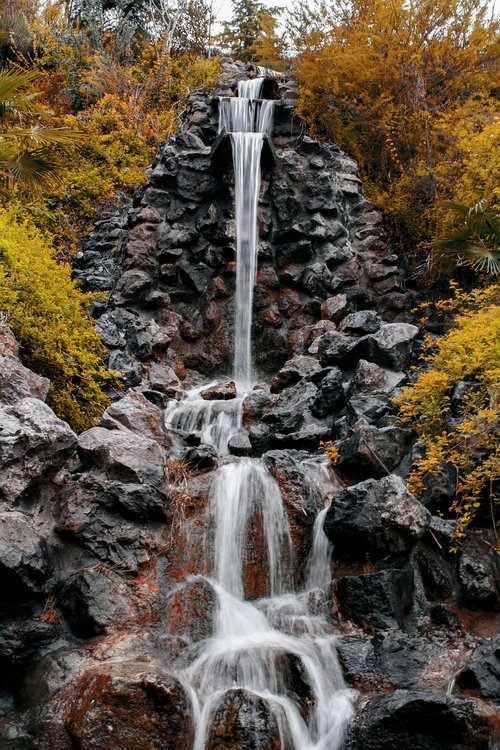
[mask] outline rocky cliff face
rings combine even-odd
[[[182,132],[163,147],[151,169],[149,182],[130,204],[103,218],[82,248],[76,273],[90,289],[109,290],[109,302],[95,304],[96,324],[110,353],[110,366],[124,372],[128,390],[104,413],[100,425],[78,436],[44,404],[49,383],[20,365],[16,344],[7,328],[0,328],[0,623],[0,736],[5,750],[84,750],[191,749],[194,729],[189,694],[178,673],[212,631],[217,598],[203,574],[209,573],[203,544],[212,524],[206,507],[216,456],[194,433],[179,434],[166,427],[165,410],[188,387],[218,377],[219,383],[201,393],[207,401],[235,398],[234,386],[225,380],[231,359],[235,252],[232,168],[226,142],[217,138],[217,99],[197,90],[190,96]],[[243,401],[243,427],[230,443],[232,454],[260,456],[279,484],[290,522],[294,552],[290,573],[298,587],[303,583],[314,520],[322,505],[321,493],[310,479],[308,460],[322,440],[338,440],[340,458],[324,529],[334,546],[329,589],[303,594],[338,634],[338,650],[347,683],[358,691],[357,712],[345,742],[346,750],[391,750],[396,746],[427,750],[495,750],[499,724],[494,702],[499,696],[499,570],[487,529],[472,530],[458,556],[448,552],[454,522],[433,516],[438,488],[426,507],[408,492],[403,480],[410,464],[412,435],[396,424],[389,400],[404,379],[420,331],[404,316],[410,303],[395,257],[389,252],[378,211],[364,199],[355,163],[336,148],[310,140],[293,113],[296,84],[269,78],[263,94],[277,102],[273,144],[265,148],[259,212],[261,242],[255,305],[255,351],[261,382]],[[237,688],[225,694],[206,745],[214,750],[282,749],[275,717],[264,700]],[[245,594],[251,600],[268,594],[262,531],[256,515],[245,552]],[[216,95],[229,95],[250,68],[227,61]],[[308,685],[291,661],[288,686],[307,716]]]

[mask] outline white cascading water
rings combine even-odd
[[[259,99],[265,78],[261,77],[240,82],[238,86],[238,97],[225,98],[220,101],[219,129],[231,134],[235,180],[236,256],[235,332],[234,379],[241,389],[248,390],[253,382],[251,344],[252,306],[257,264],[258,237],[257,226],[257,212],[261,175],[260,163],[264,136],[272,129],[273,101]]]
[[[321,527],[326,510],[321,511],[315,523],[310,557],[307,564],[305,592],[293,593],[292,578],[293,551],[288,520],[278,484],[260,459],[226,458],[215,474],[209,494],[206,553],[211,562],[213,587],[218,601],[212,636],[199,644],[195,660],[180,675],[192,698],[196,730],[193,750],[205,750],[215,712],[227,691],[237,688],[253,693],[263,699],[276,719],[282,750],[340,750],[347,724],[353,714],[352,692],[345,687],[336,652],[335,638],[324,615],[310,612],[308,596],[320,601],[330,580],[330,545]],[[237,268],[234,372],[240,395],[248,391],[252,383],[251,330],[253,295],[257,257],[257,207],[260,184],[260,157],[264,134],[271,128],[272,104],[252,101],[261,95],[263,78],[240,82],[237,97],[221,100],[220,129],[231,133],[235,178]],[[167,427],[184,434],[196,433],[203,442],[215,447],[220,457],[228,456],[228,440],[242,427],[242,396],[228,401],[205,401],[200,395],[202,388],[190,391],[184,401],[173,403],[166,412]],[[245,569],[251,524],[260,517],[263,541],[260,564],[264,563],[268,597],[251,602],[245,600]],[[302,463],[308,486],[325,499],[332,482],[325,462],[311,460]],[[300,664],[299,670],[310,689],[309,708],[300,710],[290,682],[289,658]]]

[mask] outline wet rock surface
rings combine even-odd
[[[213,725],[208,737],[207,750],[281,750],[282,746],[277,719],[271,707],[264,699],[244,690],[229,690],[223,697],[214,714]]]
[[[325,520],[324,531],[335,545],[337,553],[362,559],[368,554],[374,560],[384,557],[404,554],[424,533],[430,521],[430,514],[408,491],[402,479],[394,475],[390,475],[379,480],[367,480],[344,490],[335,497]]]
[[[5,326],[0,326],[0,614],[0,745],[8,750],[166,750],[192,749],[194,733],[190,696],[173,672],[191,662],[204,640],[212,635],[218,605],[205,550],[214,533],[209,498],[214,470],[221,461],[196,430],[180,435],[166,427],[165,410],[195,385],[206,402],[233,402],[237,390],[228,376],[233,343],[235,264],[233,173],[229,150],[211,151],[217,136],[218,96],[233,96],[237,81],[257,72],[243,63],[226,63],[214,98],[197,89],[188,96],[182,131],[159,150],[144,188],[101,218],[77,257],[75,272],[85,288],[110,294],[91,308],[113,368],[122,372],[125,386],[96,427],[78,436],[45,405],[48,383],[19,363],[17,344]],[[390,400],[403,383],[420,333],[407,314],[412,302],[374,206],[363,197],[356,163],[332,144],[321,144],[305,136],[293,111],[297,82],[267,78],[263,95],[275,99],[274,166],[264,160],[259,212],[260,246],[254,309],[254,349],[260,384],[244,397],[242,425],[227,449],[234,458],[261,457],[280,489],[290,526],[292,549],[288,573],[297,588],[304,587],[316,515],[330,501],[324,529],[333,546],[333,585],[304,595],[312,612],[325,617],[339,639],[338,650],[347,685],[358,690],[357,713],[344,744],[344,750],[493,750],[498,726],[493,702],[498,696],[499,567],[491,532],[474,528],[457,554],[449,552],[455,522],[430,515],[447,508],[454,477],[447,466],[418,502],[405,487],[413,436],[396,424]],[[234,688],[221,696],[206,738],[209,750],[291,750],[279,729],[283,716],[265,697]],[[268,594],[261,513],[251,518],[244,563],[245,592],[252,599]],[[286,693],[295,694],[302,716],[308,717],[311,690],[297,657],[282,654],[288,660]],[[340,454],[335,477],[328,475],[326,492],[316,479],[319,442],[333,441]],[[456,411],[475,384],[460,380],[451,397]],[[302,628],[300,614],[290,619],[293,636]]]
[[[347,750],[388,750],[395,747],[411,747],[417,750],[487,750],[488,746],[486,723],[475,717],[472,704],[467,701],[435,696],[431,694],[398,690],[394,694],[370,702],[358,715],[359,722],[352,727],[345,746]]]

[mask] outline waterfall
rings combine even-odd
[[[216,448],[222,458],[211,483],[205,520],[205,554],[212,577],[204,579],[211,585],[217,602],[212,635],[193,648],[192,662],[178,674],[192,699],[196,730],[193,750],[205,750],[216,711],[229,690],[240,689],[262,698],[276,720],[281,750],[340,750],[348,721],[352,715],[352,692],[345,687],[336,652],[335,637],[326,618],[309,610],[307,593],[292,591],[293,549],[288,519],[279,486],[261,459],[228,457],[228,441],[242,425],[243,399],[205,401],[201,396],[202,387],[188,392],[184,401],[174,401],[166,411],[167,427],[187,436],[194,433],[201,441]],[[260,100],[263,77],[240,82],[237,96],[220,101],[220,130],[230,133],[234,161],[237,262],[234,371],[240,394],[252,386],[251,338],[253,293],[257,258],[257,208],[260,185],[260,157],[264,137],[272,125],[272,103]],[[329,560],[332,549],[321,527],[327,509],[319,513],[314,528],[311,552],[306,571],[306,589],[325,589],[330,581]],[[324,498],[332,486],[332,479],[324,460],[302,462],[307,479],[305,493],[311,488]],[[292,661],[311,694],[300,707],[293,687],[291,665]],[[246,599],[256,569],[259,580],[259,599]],[[253,730],[247,716],[247,731]]]
[[[230,400],[205,400],[200,395],[200,387],[187,392],[185,400],[179,401],[174,400],[168,405],[165,415],[165,424],[167,428],[175,431],[185,436],[193,434],[200,438],[202,442],[215,448],[219,456],[227,455],[229,438],[241,427],[242,405],[242,398],[237,398]],[[204,384],[203,388],[210,387]]]
[[[272,595],[282,594],[289,584],[289,571],[291,540],[288,524],[277,483],[258,461],[248,459],[221,466],[217,473],[210,494],[211,512],[215,519],[216,532],[214,549],[215,567],[215,577],[224,588],[234,596],[243,597],[243,568],[242,555],[245,545],[249,522],[255,513],[261,513],[267,556],[267,572],[269,580],[269,588]]]
[[[261,153],[265,134],[269,133],[272,127],[273,101],[260,100],[264,77],[239,82],[238,96],[220,99],[219,130],[230,133],[232,148],[235,178],[236,257],[235,334],[234,359],[234,378],[241,389],[248,390],[253,381],[251,342],[253,295],[256,273],[258,244],[257,209],[261,177],[260,168]]]

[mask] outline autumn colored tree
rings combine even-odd
[[[467,147],[460,133],[466,132],[473,138],[493,124],[498,111],[493,99],[499,83],[500,53],[498,42],[499,23],[491,17],[490,4],[485,0],[418,0],[408,3],[399,0],[389,3],[379,0],[322,0],[313,6],[303,3],[288,16],[289,48],[294,52],[301,93],[299,109],[314,133],[335,141],[359,161],[367,195],[384,209],[399,247],[407,256],[420,247],[428,251],[430,240],[439,232],[439,201],[446,198],[471,204],[485,197],[493,208],[498,195],[486,194],[488,180],[476,170],[472,176],[469,169]],[[469,181],[474,183],[467,198],[454,194],[457,183]]]
[[[80,237],[86,233],[102,208],[113,201],[118,190],[129,194],[147,179],[146,170],[156,150],[175,131],[177,114],[184,108],[187,91],[198,86],[212,87],[220,69],[216,59],[205,60],[195,52],[166,53],[157,42],[146,37],[125,56],[121,55],[122,43],[118,44],[114,32],[101,33],[101,42],[95,46],[89,28],[73,23],[62,10],[59,3],[44,5],[32,26],[33,52],[28,55],[18,54],[17,63],[31,82],[31,91],[45,111],[55,135],[75,130],[81,134],[83,142],[77,147],[65,143],[69,156],[62,152],[58,154],[59,181],[41,194],[35,196],[31,190],[18,190],[16,196],[5,196],[0,188],[0,202],[7,203],[21,216],[29,216],[41,229],[51,234],[58,253],[65,256],[76,250]]]

